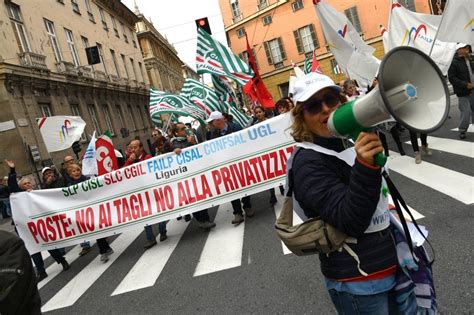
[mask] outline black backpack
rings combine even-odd
[[[30,256],[24,245],[24,242],[16,235],[12,233],[0,230],[0,314],[4,315],[15,314],[41,314],[41,302],[37,286],[36,274],[32,264]]]

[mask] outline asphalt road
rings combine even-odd
[[[211,211],[211,216],[216,217],[217,227],[210,232],[201,231],[194,221],[188,225],[182,221],[170,222],[168,240],[145,252],[143,248],[145,237],[143,231],[116,237],[111,244],[115,251],[107,265],[99,262],[97,248],[85,256],[77,258],[78,246],[68,250],[71,259],[71,269],[55,276],[54,268],[59,268],[47,257],[46,262],[51,265],[48,280],[40,289],[44,311],[53,314],[143,314],[147,313],[178,314],[327,314],[335,312],[324,286],[323,278],[319,270],[319,262],[316,256],[299,257],[285,253],[274,232],[275,210],[268,205],[269,192],[263,192],[251,197],[256,214],[236,229],[230,222],[232,216],[229,203]],[[468,133],[468,138],[461,142],[454,130],[459,119],[456,101],[453,97],[451,117],[428,141],[433,144],[433,156],[423,156],[423,163],[415,165],[410,144],[404,144],[407,156],[401,157],[391,153],[392,178],[409,205],[423,217],[418,222],[429,230],[429,238],[436,251],[434,271],[439,308],[441,313],[464,314],[474,312],[474,270],[471,265],[473,237],[472,233],[474,186],[474,133]],[[402,141],[409,141],[408,132],[402,134]],[[390,148],[396,152],[396,146],[390,141]],[[4,220],[0,228],[9,228]],[[281,198],[276,207],[281,207]]]

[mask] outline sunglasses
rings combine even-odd
[[[332,92],[329,92],[322,96],[321,98],[312,100],[308,103],[303,106],[304,110],[311,114],[317,114],[321,112],[323,103],[329,108],[333,108],[337,106],[340,102],[339,95]]]
[[[182,128],[178,128],[177,131],[183,131],[187,129],[184,127]]]

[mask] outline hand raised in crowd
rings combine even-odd
[[[129,158],[127,158],[131,161],[135,161],[137,159],[135,153],[130,153]]]
[[[370,165],[374,165],[374,156],[378,153],[383,152],[383,147],[381,142],[378,136],[374,133],[361,132],[358,137],[355,143],[355,149],[357,154],[357,158],[363,162]]]
[[[9,160],[5,159],[4,161],[9,168],[15,168],[15,164],[13,160]]]
[[[50,172],[45,173],[44,178],[45,183],[49,185],[50,184],[55,181],[55,176],[54,172],[48,171]]]
[[[182,153],[182,152],[181,148],[175,148],[173,151],[174,153],[178,155]]]
[[[196,144],[196,141],[194,136],[188,136],[187,139],[188,142],[192,144]]]

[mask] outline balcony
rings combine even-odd
[[[84,66],[82,66],[78,68],[78,75],[79,75],[86,78],[93,79],[94,79],[94,76],[92,71],[91,68]]]
[[[21,65],[30,67],[36,69],[45,70],[49,71],[45,62],[46,56],[41,55],[30,52],[26,52],[22,53],[19,53],[20,63]]]
[[[233,23],[236,23],[242,20],[243,16],[240,12],[238,15],[233,16],[232,21],[233,19]]]
[[[73,63],[65,61],[61,61],[57,63],[56,62],[57,69],[59,73],[62,73],[67,75],[71,75],[78,76],[78,70]]]
[[[98,81],[106,82],[108,81],[107,78],[106,74],[102,71],[96,70],[92,73],[94,73],[94,79],[96,79]]]

